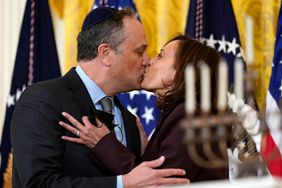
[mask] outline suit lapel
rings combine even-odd
[[[75,68],[73,68],[64,76],[65,82],[68,88],[72,93],[71,97],[74,102],[81,113],[82,116],[86,115],[90,115],[89,110],[90,105],[94,105],[88,92],[85,86],[82,81],[79,77],[77,73],[75,72]]]
[[[75,68],[73,68],[63,77],[68,88],[72,93],[72,98],[74,102],[79,110],[81,114],[81,116],[87,115],[87,116],[91,115],[89,111],[90,105],[94,106],[94,105],[88,92],[85,86],[82,81],[79,77],[77,73],[75,72]],[[136,117],[129,112],[119,101],[116,96],[114,98],[115,102],[121,111],[123,117],[127,142],[127,146],[136,156],[140,156],[140,141],[139,132],[136,126]]]

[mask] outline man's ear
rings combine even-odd
[[[110,55],[110,52],[111,48],[109,44],[103,43],[99,45],[98,48],[97,55],[100,59],[103,64],[105,65],[109,65],[110,63],[109,59]]]

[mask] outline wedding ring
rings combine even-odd
[[[78,129],[76,134],[79,138],[80,132],[80,131]]]

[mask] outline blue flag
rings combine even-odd
[[[273,61],[271,79],[270,77],[269,91],[271,95],[274,99],[278,106],[282,96],[282,10],[280,6],[279,18],[278,19],[276,37],[275,48]]]
[[[135,5],[133,1],[131,0],[95,0],[93,8],[102,7],[100,6],[105,7],[109,7],[119,9],[127,8],[131,8],[133,10],[137,13],[137,10]]]
[[[229,70],[229,82],[230,84],[234,83],[234,69],[233,67],[235,58],[242,58],[241,48],[239,36],[235,18],[231,2],[231,0],[190,0],[190,4],[186,28],[186,34],[216,49],[226,60],[228,64]]]
[[[8,157],[11,152],[10,131],[10,123],[15,105],[21,94],[25,88],[33,83],[61,76],[60,69],[53,31],[53,29],[49,7],[48,0],[42,0],[38,1],[34,0],[27,0],[18,46],[12,81],[10,92],[7,101],[5,121],[3,130],[3,134],[1,142],[1,173],[0,186],[3,187],[3,174],[7,167]]]
[[[141,121],[147,135],[147,136],[151,135],[151,134],[154,129],[156,125],[160,115],[160,111],[159,109],[155,107],[156,101],[156,97],[153,93],[143,90],[139,91],[133,91],[126,93],[119,94],[118,96],[121,102],[127,109],[140,118]],[[121,9],[124,8],[130,8],[135,11],[138,16],[137,10],[133,1],[131,0],[95,0],[93,8],[96,8],[100,6],[104,6],[109,7]]]

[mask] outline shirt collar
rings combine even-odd
[[[100,87],[92,80],[89,77],[84,71],[79,64],[78,64],[75,70],[79,76],[86,87],[87,90],[91,98],[93,103],[96,105],[100,100],[106,96],[106,95]]]

